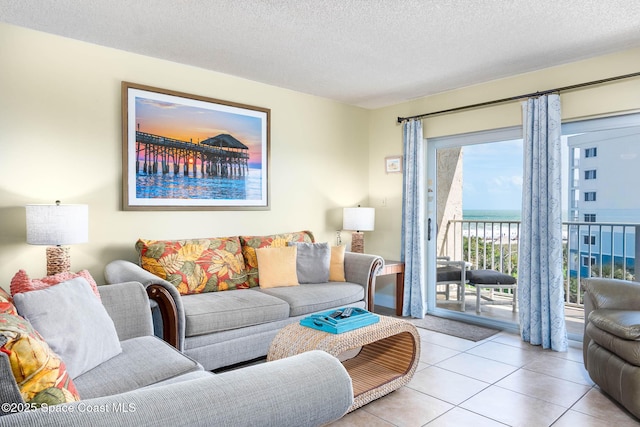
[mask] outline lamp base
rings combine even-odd
[[[70,271],[71,265],[69,247],[56,246],[54,247],[46,247],[47,267],[47,275],[49,276],[64,272]]]
[[[364,253],[364,234],[361,232],[357,232],[357,231],[352,233],[351,251],[357,253]]]

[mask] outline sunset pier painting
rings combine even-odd
[[[154,90],[136,85],[123,83],[123,94],[126,99],[123,130],[124,137],[125,165],[123,189],[125,194],[125,209],[136,210],[161,209],[268,209],[267,178],[269,110],[173,92]]]

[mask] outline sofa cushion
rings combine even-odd
[[[182,375],[177,376],[155,383],[142,388],[140,389],[150,389],[158,387],[172,384],[176,384],[181,382],[188,381],[211,376],[214,375],[211,371],[200,370],[198,371],[192,371]]]
[[[329,273],[331,257],[331,250],[328,243],[316,243],[294,242],[289,242],[288,245],[297,247],[296,268],[298,282],[302,284],[311,283],[324,283],[329,281]]]
[[[227,292],[183,296],[182,301],[185,314],[185,336],[189,337],[276,321],[288,318],[289,314],[289,305],[284,301],[275,297],[258,292],[252,288],[247,290],[235,290]]]
[[[466,278],[468,279],[469,283],[473,285],[478,284],[498,284],[511,285],[516,284],[516,278],[510,275],[496,271],[492,270],[467,270],[466,273]]]
[[[92,290],[100,301],[100,295],[98,291],[96,282],[87,270],[82,270],[77,273],[67,272],[62,272],[51,276],[47,276],[41,279],[31,279],[24,270],[19,270],[14,276],[11,281],[10,286],[11,293],[14,295],[20,293],[43,289],[53,286],[77,277],[83,277],[90,285]]]
[[[282,288],[260,289],[259,291],[287,302],[290,308],[289,315],[290,317],[308,314],[358,302],[364,300],[364,289],[361,285],[347,282],[337,285],[333,283],[313,284],[306,284],[296,287]]]
[[[640,339],[640,311],[632,310],[598,309],[590,312],[588,320],[600,329],[604,330],[616,336],[626,340],[636,340]]]
[[[65,361],[70,376],[74,378],[120,353],[121,347],[114,324],[100,301],[95,297],[88,282],[81,276],[45,289],[15,294],[14,302],[19,312],[30,321],[51,347]]]
[[[77,388],[83,399],[87,399],[117,394],[147,386],[194,371],[202,370],[201,365],[178,351],[165,342],[153,336],[145,336],[121,341],[122,353],[74,379]]]
[[[49,346],[33,327],[28,320],[16,314],[6,312],[0,314],[0,351],[8,356],[11,372],[2,372],[3,381],[9,378],[17,383],[21,396],[27,403],[52,405],[80,400],[75,384],[69,375],[65,365],[58,355],[53,352]]]
[[[223,237],[217,238],[182,240],[147,240],[139,239],[136,244],[136,248],[139,254],[139,263],[142,268],[175,285],[182,295],[229,290],[239,288],[248,287],[246,283],[246,275],[239,237]]]
[[[346,281],[345,274],[344,262],[345,254],[345,248],[344,244],[339,246],[332,246],[331,249],[330,266],[329,277],[329,281],[333,281],[342,282]]]
[[[259,286],[259,277],[257,256],[255,250],[259,248],[270,247],[282,247],[287,246],[288,242],[301,242],[314,243],[314,235],[309,231],[302,231],[298,232],[261,236],[239,236],[242,247],[242,252],[244,259],[247,276],[247,287],[255,287]]]

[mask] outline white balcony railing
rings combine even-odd
[[[563,226],[563,263],[565,295],[565,304],[569,306],[583,307],[583,291],[580,284],[580,279],[586,277],[606,277],[630,280],[636,280],[635,254],[640,252],[640,224],[565,222]],[[520,221],[513,221],[451,220],[446,226],[438,240],[438,255],[446,255],[452,259],[468,261],[477,269],[492,269],[517,277],[518,249],[520,234]]]

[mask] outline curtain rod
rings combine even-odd
[[[584,87],[601,84],[623,79],[640,76],[640,72],[628,74],[594,81],[567,86],[533,93],[526,94],[495,100],[474,104],[428,113],[407,117],[397,117],[397,123],[400,123],[414,119],[421,119],[430,116],[454,112],[475,108],[487,106],[527,98],[540,96],[556,92],[571,90]]]

